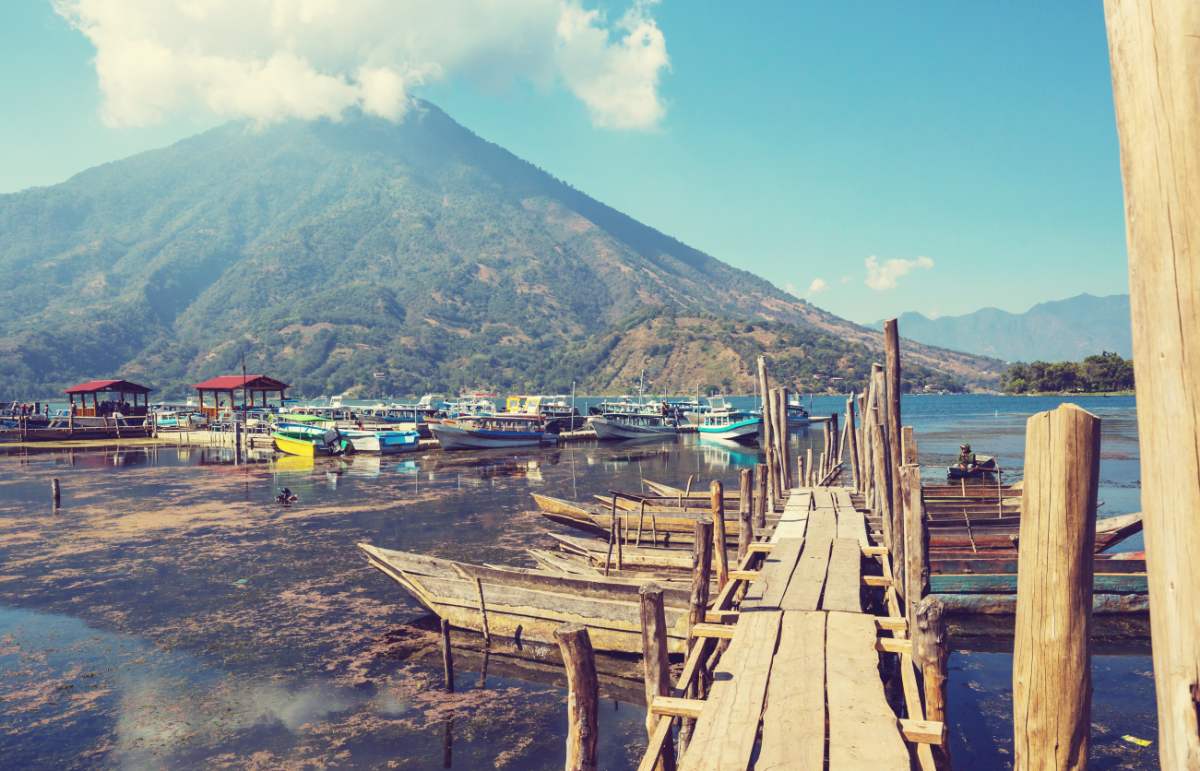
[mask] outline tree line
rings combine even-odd
[[[1118,354],[1106,351],[1098,355],[1089,356],[1081,362],[1049,362],[1015,363],[1009,366],[1001,379],[1001,387],[1004,392],[1016,394],[1043,392],[1105,392],[1134,390],[1133,363]]]

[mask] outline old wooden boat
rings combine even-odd
[[[588,422],[600,440],[623,440],[674,437],[678,431],[675,418],[641,412],[611,413],[588,417]]]
[[[948,612],[959,614],[1015,614],[1017,578],[1016,572],[948,575],[931,575],[930,580],[930,591],[942,600]],[[1100,614],[1148,613],[1149,605],[1146,573],[1142,572],[1095,573],[1093,580],[1093,613]],[[1102,562],[1097,568],[1104,567]]]
[[[966,467],[957,464],[947,467],[947,478],[951,480],[964,479],[977,479],[993,477],[999,470],[994,456],[977,455],[973,465]]]
[[[400,584],[421,605],[458,628],[483,632],[485,622],[490,635],[554,644],[553,631],[566,622],[587,625],[593,647],[598,650],[634,654],[642,651],[638,581],[599,577],[577,577],[536,570],[476,565],[358,543],[370,564]],[[688,591],[668,587],[664,589],[669,650],[682,653],[686,647]]]
[[[439,421],[429,426],[431,432],[444,450],[502,448],[556,444],[559,437],[545,431],[542,418],[534,416],[476,415]]]

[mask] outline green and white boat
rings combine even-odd
[[[757,442],[762,423],[761,416],[731,409],[721,409],[704,415],[697,430],[700,437],[735,442],[742,444],[753,444]]]

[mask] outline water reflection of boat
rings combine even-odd
[[[396,581],[422,605],[457,628],[482,631],[485,615],[491,635],[552,644],[554,630],[567,622],[586,625],[594,649],[622,653],[640,653],[642,649],[640,613],[640,582],[601,577],[585,579],[554,575],[538,570],[482,566],[358,544],[371,565]],[[688,591],[664,587],[669,650],[682,653],[686,648]]]
[[[272,466],[272,471],[276,473],[300,473],[309,474],[314,468],[314,456],[288,455],[282,455],[274,459]]]
[[[745,445],[732,441],[720,439],[702,435],[697,445],[701,452],[704,462],[709,466],[721,469],[736,468],[753,468],[762,460],[757,452],[747,450]]]

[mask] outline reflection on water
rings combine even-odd
[[[738,471],[759,461],[756,451],[683,436],[674,441],[448,454],[429,452],[397,457],[253,458],[239,466],[229,449],[156,446],[117,450],[4,451],[0,455],[0,692],[7,709],[0,730],[0,751],[14,767],[106,766],[315,765],[540,769],[561,767],[564,724],[561,669],[551,650],[481,656],[476,638],[457,638],[457,693],[442,693],[438,637],[425,612],[388,580],[365,565],[352,546],[357,541],[481,562],[527,565],[526,546],[551,546],[541,517],[531,512],[530,491],[579,500],[614,489],[639,490],[644,478],[704,487],[713,477],[735,486]],[[964,439],[1019,477],[1024,417],[1054,403],[987,397],[905,398],[906,421],[915,425],[926,477],[937,479]],[[1005,765],[1009,756],[1007,654],[957,653],[952,661],[951,707],[955,754],[978,767]],[[1143,768],[1155,753],[1107,741],[1113,732],[1153,737],[1153,696],[1147,655],[1116,656],[1095,670],[1099,752],[1116,764]],[[1084,404],[1104,418],[1103,499],[1112,513],[1137,510],[1137,447],[1131,400]],[[601,683],[618,708],[601,716],[601,767],[632,768],[645,740],[637,666],[631,678],[605,674]],[[793,435],[795,453],[821,446],[821,429]],[[54,514],[49,502],[49,479],[62,479],[62,508]],[[283,486],[299,496],[289,507],[274,502]],[[814,415],[845,402],[817,397]]]

